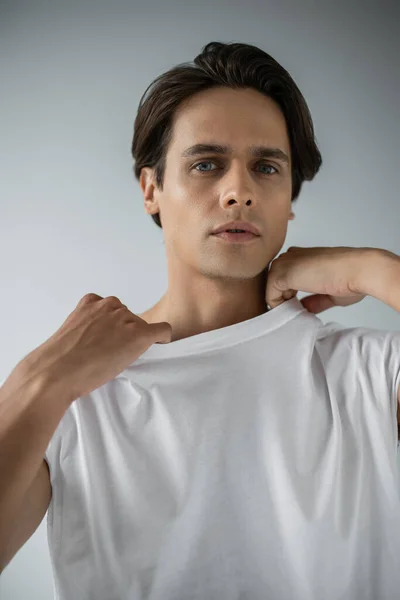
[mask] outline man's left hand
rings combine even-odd
[[[309,248],[291,247],[286,252],[280,255],[272,262],[267,276],[266,293],[266,302],[272,309],[296,296],[299,291],[312,293],[300,301],[308,311],[315,314],[336,306],[348,306],[359,302],[364,299],[367,294],[363,293],[359,285],[360,277],[367,265],[367,251],[372,250],[368,248],[334,247],[313,247]]]

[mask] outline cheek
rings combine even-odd
[[[282,210],[282,215],[267,215],[264,220],[265,226],[264,232],[265,238],[265,243],[269,248],[274,249],[280,249],[283,245],[285,241],[287,235],[289,222],[287,216],[287,210],[286,209],[284,214]]]

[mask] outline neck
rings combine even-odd
[[[200,289],[186,288],[178,289],[170,286],[162,298],[149,310],[139,316],[150,323],[167,321],[172,327],[172,342],[202,333],[222,328],[254,318],[269,311],[265,298],[265,276],[253,280],[246,280],[225,282],[221,288],[221,281],[218,286],[209,282]]]

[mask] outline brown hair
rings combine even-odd
[[[184,63],[176,66],[156,78],[145,91],[140,101],[134,125],[134,133],[131,150],[135,164],[133,168],[135,176],[139,181],[141,169],[145,167],[154,168],[156,186],[162,190],[165,171],[167,150],[172,137],[172,127],[175,111],[182,101],[203,90],[218,86],[225,86],[233,88],[253,88],[273,99],[279,106],[286,120],[292,156],[292,202],[298,197],[304,180],[312,180],[322,164],[322,158],[315,140],[312,118],[305,100],[299,89],[288,72],[271,56],[257,47],[241,43],[231,43],[211,42],[204,47],[193,63]],[[159,213],[151,215],[157,226],[162,227]]]

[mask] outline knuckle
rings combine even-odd
[[[117,310],[119,313],[119,309],[123,308],[124,306],[118,298],[114,296],[109,296],[104,298],[102,302],[100,303],[102,307],[109,311],[115,312]]]
[[[117,306],[115,311],[113,312],[124,315],[127,313],[129,313],[129,310],[128,310],[126,305],[120,304],[121,305]]]
[[[118,305],[118,306],[122,306],[122,304],[118,298],[114,296],[108,296],[104,299],[105,301],[105,302],[111,306]]]
[[[95,300],[103,299],[102,298],[102,297],[94,293],[87,293],[81,298],[81,302],[85,303],[94,301]]]

